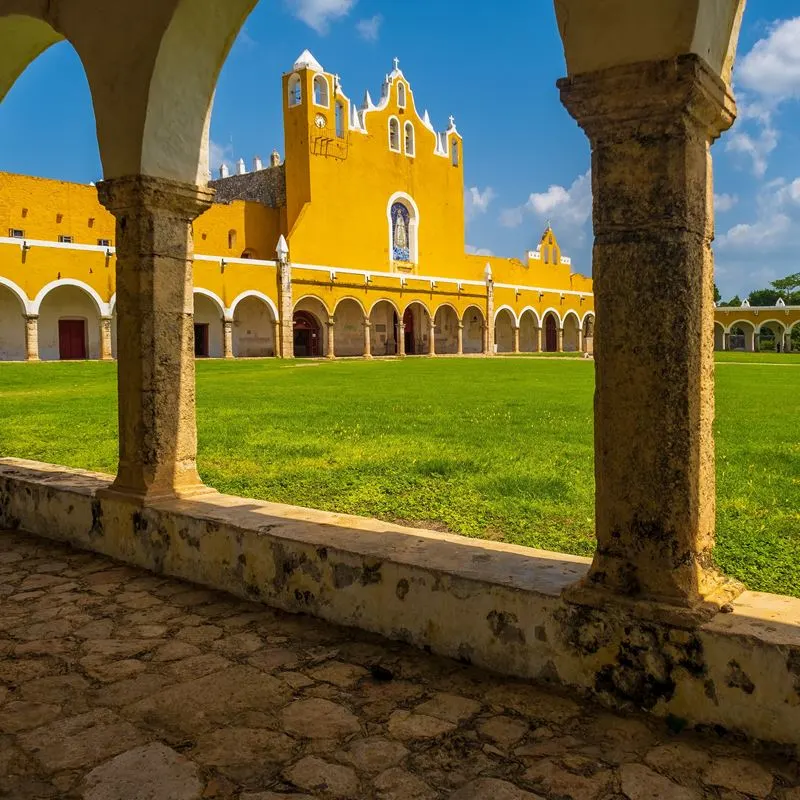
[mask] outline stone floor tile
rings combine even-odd
[[[521,740],[529,732],[529,727],[527,723],[521,720],[505,716],[495,716],[485,721],[480,725],[479,729],[482,734],[492,740],[501,747],[507,749],[511,747]]]
[[[358,776],[352,768],[331,763],[314,756],[306,756],[284,772],[284,778],[293,785],[303,790],[317,792],[326,797],[337,798],[360,798],[360,793]]]
[[[553,760],[545,759],[527,770],[522,776],[525,781],[535,785],[545,792],[557,796],[567,796],[574,800],[597,800],[609,787],[613,780],[613,775],[610,771],[601,769],[593,774],[576,774],[563,767]]]
[[[171,663],[165,666],[165,670],[174,676],[179,681],[185,681],[202,677],[225,669],[231,665],[230,661],[215,653],[203,653],[203,654]]]
[[[228,766],[245,764],[252,762],[268,761],[278,763],[289,761],[293,756],[296,745],[295,741],[283,733],[260,729],[252,729],[236,727],[217,729],[204,735],[199,738],[196,748],[192,752],[192,758],[202,764],[214,766]]]
[[[748,759],[738,758],[719,758],[714,761],[704,776],[704,782],[710,786],[725,788],[742,792],[756,798],[765,798],[771,793],[774,781],[773,776],[760,765]]]
[[[347,708],[324,699],[312,698],[293,702],[283,710],[281,717],[286,732],[310,739],[340,739],[352,734],[359,733],[361,728],[357,718]]]
[[[393,741],[380,736],[358,739],[351,742],[347,750],[337,754],[337,759],[351,764],[360,772],[377,773],[401,763],[409,755],[409,750],[399,742]]]
[[[13,701],[5,704],[0,710],[0,733],[14,733],[35,728],[59,717],[62,709],[57,705],[27,701]]]
[[[438,718],[453,723],[459,723],[473,716],[479,712],[481,707],[480,703],[470,699],[450,694],[437,694],[432,699],[425,702],[415,708],[415,713]]]
[[[348,688],[353,686],[361,679],[369,674],[367,670],[360,666],[338,661],[331,661],[311,670],[308,675],[315,680],[329,683],[341,688]]]
[[[457,726],[453,723],[438,718],[420,714],[413,714],[408,711],[396,711],[390,717],[388,723],[388,730],[391,736],[401,740],[428,739],[438,737],[455,730]]]
[[[223,629],[214,625],[198,625],[196,626],[189,626],[181,628],[175,635],[175,639],[194,645],[203,645],[214,641],[223,635]]]
[[[465,785],[453,794],[451,794],[449,800],[545,800],[540,796],[521,789],[513,784],[502,780],[485,778],[473,781]]]
[[[639,764],[627,764],[620,768],[620,783],[623,794],[629,800],[700,800],[701,796],[694,790],[683,787],[660,775],[643,765]]]

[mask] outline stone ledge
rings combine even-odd
[[[293,612],[303,612],[398,639],[505,674],[570,685],[616,708],[637,707],[697,725],[719,725],[767,741],[800,745],[800,599],[747,592],[734,603],[734,611],[691,631],[635,619],[619,609],[594,610],[562,602],[561,591],[588,571],[587,559],[403,527],[378,521],[222,495],[190,500],[162,501],[142,508],[94,495],[112,481],[109,476],[22,460],[0,459],[0,528],[19,529],[86,548],[153,571],[193,581]]]

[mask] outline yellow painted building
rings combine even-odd
[[[358,106],[343,92],[338,77],[325,71],[307,50],[283,78],[285,160],[275,153],[265,167],[258,158],[250,171],[241,160],[231,176],[226,166],[214,182],[218,202],[195,223],[195,334],[197,355],[213,357],[430,355],[592,350],[594,312],[591,279],[575,273],[549,227],[523,260],[472,255],[465,252],[464,187],[464,145],[452,116],[446,131],[435,130],[396,61],[377,103],[368,94]],[[0,360],[114,357],[115,343],[115,220],[99,205],[95,187],[2,173],[0,185]],[[731,342],[727,329],[718,334],[720,348]]]

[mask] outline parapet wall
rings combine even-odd
[[[597,610],[562,602],[561,590],[587,572],[587,559],[397,526],[377,521],[215,494],[196,499],[158,502],[144,508],[96,495],[112,480],[106,475],[12,459],[0,459],[0,529],[19,529],[89,549],[150,570],[203,584],[289,611],[307,613],[341,624],[365,629],[504,674],[571,686],[615,708],[640,708],[696,726],[721,726],[762,740],[800,746],[800,599],[747,592],[735,602],[733,611],[692,630],[636,619],[621,609]]]

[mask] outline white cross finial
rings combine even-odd
[[[399,58],[395,57],[393,60],[395,70],[399,70]]]
[[[549,217],[546,221],[546,228],[547,230],[551,229],[551,220]]]
[[[449,120],[450,128],[455,127],[455,119],[453,115],[450,115]]]

